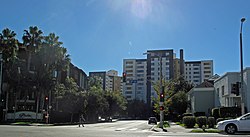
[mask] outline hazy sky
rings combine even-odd
[[[0,0],[1,9],[0,20],[0,30],[8,28],[16,32],[20,41],[24,30],[31,26],[38,26],[46,35],[51,32],[56,33],[64,44],[62,45],[67,48],[72,60],[73,64],[84,70],[87,74],[92,71],[101,71],[113,69],[117,70],[121,75],[123,59],[132,58],[144,58],[146,57],[142,54],[148,50],[167,49],[174,49],[179,58],[179,48],[184,48],[184,56],[185,60],[205,60],[212,59],[214,62],[214,72],[221,75],[229,71],[239,71],[240,67],[239,60],[239,42],[240,20],[242,17],[246,17],[243,27],[244,67],[250,67],[250,0]]]

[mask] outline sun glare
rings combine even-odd
[[[131,11],[134,16],[138,17],[143,19],[148,17],[152,12],[152,9],[151,0],[131,0]]]

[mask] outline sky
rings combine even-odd
[[[117,70],[121,75],[123,68],[123,59],[135,59],[147,58],[143,54],[148,50],[173,49],[177,57],[179,57],[179,50],[184,49],[184,58],[186,61],[209,60],[214,60],[214,74],[222,75],[227,72],[240,71],[239,39],[241,18],[245,16],[246,20],[243,25],[243,55],[244,67],[250,67],[250,0],[41,0],[0,0],[1,9],[0,20],[0,32],[5,28],[9,28],[17,33],[17,37],[20,41],[25,29],[27,29],[31,26],[38,26],[45,34],[54,33],[60,37],[60,40],[67,49],[73,64],[84,71],[88,75],[89,72],[98,71],[107,71],[112,69]]]

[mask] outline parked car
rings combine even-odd
[[[235,132],[246,131],[250,131],[250,113],[248,113],[235,119],[226,120],[218,122],[217,126],[216,126],[218,130],[222,130],[229,134],[234,134]]]
[[[157,120],[156,117],[150,117],[148,121],[148,124],[155,123],[153,124],[157,124]]]

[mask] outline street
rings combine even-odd
[[[0,137],[161,137],[165,136],[170,137],[175,136],[182,137],[197,136],[201,137],[224,136],[228,136],[230,135],[225,134],[209,133],[185,133],[181,132],[181,131],[176,133],[170,132],[156,132],[149,130],[154,126],[152,125],[148,125],[146,120],[130,120],[128,121],[120,121],[108,123],[106,123],[86,124],[85,127],[78,127],[78,125],[62,126],[24,126],[4,125],[0,125]],[[242,134],[238,134],[236,135],[231,135],[229,136],[231,137],[235,136],[244,135]],[[250,136],[249,134],[247,135],[243,134],[245,135],[243,136]]]

